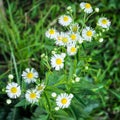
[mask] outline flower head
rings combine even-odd
[[[67,51],[68,55],[72,56],[76,54],[77,52],[77,46],[76,48],[75,44],[72,44],[67,46]]]
[[[64,62],[65,54],[63,53],[61,54],[54,54],[51,59],[51,64],[54,69],[55,67],[55,70],[59,70],[63,68],[64,66]]]
[[[63,45],[62,41],[63,33],[61,32],[62,33],[57,33],[55,39],[56,46],[57,45],[59,46]]]
[[[92,13],[93,11],[91,4],[89,3],[82,2],[81,4],[80,2],[80,8],[84,10],[85,13]]]
[[[9,97],[14,99],[20,96],[21,95],[21,91],[20,87],[17,83],[13,82],[12,83],[8,83],[7,87],[6,85],[6,90],[7,94]]]
[[[62,34],[61,38],[62,36],[61,40],[62,38],[61,45],[62,46],[67,46],[70,42],[70,41],[68,33],[62,33]]]
[[[54,28],[51,28],[47,30],[45,34],[47,38],[54,39],[55,39],[57,32]]]
[[[70,25],[70,30],[75,33],[77,33],[80,27],[79,27],[78,23],[75,23]]]
[[[70,43],[76,43],[79,38],[79,34],[77,33],[71,32],[69,33]]]
[[[73,95],[72,94],[62,93],[61,94],[57,96],[56,101],[57,106],[60,108],[65,109],[63,108],[68,108],[71,103],[71,101],[73,97]]]
[[[36,86],[36,90],[41,93],[42,93],[45,88],[45,84],[43,83],[40,84]]]
[[[24,72],[23,70],[22,76],[25,81],[25,82],[29,84],[30,83],[36,82],[36,80],[38,77],[38,72],[33,68],[29,69],[31,68],[26,68]]]
[[[30,89],[32,90],[27,90],[25,96],[26,100],[31,103],[33,103],[38,102],[38,101],[40,97],[40,93],[35,89]]]
[[[101,18],[99,18],[97,25],[102,27],[103,28],[109,28],[111,23],[107,18],[103,17]]]
[[[72,22],[72,18],[70,16],[66,15],[61,15],[63,16],[60,16],[58,21],[60,25],[65,26],[71,25],[69,24]]]
[[[91,41],[92,37],[94,36],[95,32],[92,28],[88,27],[87,27],[83,29],[82,32],[82,37],[85,39],[83,40]]]

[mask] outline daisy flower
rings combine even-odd
[[[61,46],[62,44],[62,34],[64,33],[60,32],[62,33],[57,33],[56,38],[55,36],[55,41],[56,45],[57,45]]]
[[[84,10],[85,13],[92,13],[93,11],[91,4],[89,3],[82,2],[81,4],[80,2],[80,8]]]
[[[56,37],[57,31],[55,29],[51,28],[47,30],[45,34],[47,38],[54,39]]]
[[[61,45],[66,46],[70,43],[69,37],[68,33],[62,33],[62,40]]]
[[[66,53],[61,53],[63,54],[54,54],[51,59],[51,64],[52,68],[55,68],[55,70],[59,70],[63,68],[64,66],[64,59],[66,55],[64,54]]]
[[[70,25],[71,21],[72,23],[72,18],[70,16],[66,15],[61,15],[63,16],[60,16],[58,20],[59,24],[63,26],[67,26]]]
[[[67,51],[68,55],[72,56],[76,54],[77,52],[77,47],[73,44],[67,46]]]
[[[30,91],[30,89],[26,91],[25,97],[28,102],[33,103],[38,102],[38,100],[40,97],[40,93],[35,89],[31,89]]]
[[[57,96],[56,101],[57,106],[60,108],[65,109],[63,108],[68,108],[71,103],[71,101],[73,97],[73,95],[72,94],[62,93],[61,94]]]
[[[97,25],[102,27],[105,28],[109,28],[111,23],[107,18],[103,17],[101,18],[99,18]]]
[[[17,83],[13,82],[11,83],[9,83],[6,87],[6,92],[8,96],[9,97],[14,99],[20,96],[21,95],[21,91],[20,87]]]
[[[45,88],[45,87],[44,83],[42,83],[36,86],[36,90],[40,93],[42,93]]]
[[[77,33],[80,27],[79,27],[78,23],[75,23],[70,25],[70,30],[75,33]]]
[[[25,81],[25,82],[29,84],[30,83],[36,82],[36,80],[38,77],[38,72],[33,68],[29,69],[31,68],[26,68],[24,72],[23,70],[22,76]]]
[[[72,43],[76,43],[78,39],[79,35],[79,34],[71,32],[72,33],[69,33],[70,42]]]
[[[82,36],[85,40],[90,41],[91,41],[92,37],[94,36],[95,32],[92,28],[88,27],[87,27],[83,29],[82,32]]]

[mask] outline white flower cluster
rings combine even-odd
[[[25,97],[28,102],[33,103],[38,102],[39,99],[41,94],[43,91],[45,87],[44,83],[40,83],[42,84],[38,84],[37,83],[36,88],[34,88],[26,90]],[[29,84],[31,83],[35,83],[37,81],[38,77],[38,72],[33,68],[29,69],[31,68],[26,68],[24,72],[23,70],[22,77],[25,83]],[[21,90],[20,85],[17,84],[19,83],[11,82],[6,86],[6,92],[9,98],[16,99],[14,98],[20,97],[21,93]]]
[[[54,49],[52,52],[52,56],[50,61],[51,63],[51,67],[58,71],[59,70],[63,68],[64,66],[66,56],[66,52],[68,56],[73,56],[77,54],[80,44],[82,44],[84,42],[90,42],[98,35],[97,32],[96,28],[92,28],[92,27],[87,25],[86,23],[82,24],[78,24],[78,23],[74,21],[73,16],[70,14],[68,13],[72,13],[72,7],[69,6],[67,9],[68,11],[67,13],[63,15],[58,18],[58,23],[66,29],[63,31],[59,31],[54,28],[50,28],[45,32],[46,37],[52,40],[54,40],[56,46],[58,46],[58,48],[54,48]],[[38,83],[37,80],[39,77],[38,72],[33,68],[26,68],[22,73],[22,77],[24,82],[27,84],[25,88],[29,87],[29,84],[34,83],[36,86],[34,88],[25,90],[21,90],[20,84],[14,82],[10,82],[14,79],[14,76],[12,74],[8,75],[8,77],[9,81],[10,81],[6,87],[6,92],[9,98],[15,99],[19,97],[23,93],[21,92],[25,92],[25,95],[24,95],[27,101],[31,103],[35,103],[38,102],[41,96],[41,95],[45,88],[46,87],[44,83]],[[72,97],[73,99],[73,94],[62,93],[58,95],[54,92],[50,95],[54,98],[56,98],[56,103],[57,107],[54,109],[57,110],[67,108],[68,108],[71,103]],[[95,8],[93,11],[93,9],[90,3],[83,2],[81,3],[80,4],[81,12],[83,11],[85,14],[86,15],[90,14],[95,10],[95,12],[99,12],[99,8]],[[104,31],[110,27],[111,23],[106,17],[103,17],[99,18],[97,23],[97,27],[103,28],[103,32]],[[75,83],[80,82],[80,77],[79,77],[75,75],[74,80],[71,82]],[[48,60],[48,56],[47,56],[43,53],[41,56],[41,58],[45,58],[45,60]],[[6,103],[8,104],[12,103],[10,99],[7,99]],[[103,42],[103,37],[99,38],[99,42]],[[88,70],[88,66],[85,66],[85,69]],[[80,18],[81,20],[84,18]],[[58,50],[60,47],[60,51]],[[85,22],[84,19],[83,22]]]
[[[66,51],[69,56],[73,56],[76,55],[80,44],[81,44],[86,41],[92,42],[91,41],[95,38],[96,34],[96,31],[91,26],[83,25],[85,26],[80,25],[74,21],[73,17],[71,15],[67,14],[66,14],[64,15],[63,15],[58,18],[58,22],[61,26],[66,27],[66,29],[63,33],[63,31],[60,32],[53,28],[48,29],[45,34],[47,38],[52,39],[55,41],[56,46],[62,47],[66,48]],[[55,68],[55,70],[59,70],[63,68],[64,66],[64,57],[60,54],[56,54],[54,51],[54,54],[51,59],[51,64],[52,68]],[[80,7],[85,13],[89,14],[93,12],[93,9],[90,3],[88,3],[82,2],[81,4],[80,2]],[[110,24],[110,22],[107,18],[103,17],[98,19],[97,25],[103,28],[109,28]],[[95,11],[99,12],[98,11],[99,8],[95,8]],[[70,7],[69,5],[69,9],[73,9]],[[82,17],[81,19],[83,19]]]

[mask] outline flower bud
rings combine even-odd
[[[12,74],[9,74],[8,77],[11,81],[14,77]]]

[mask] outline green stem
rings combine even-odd
[[[44,95],[47,102],[48,108],[49,109],[50,119],[54,120],[52,113],[51,106],[51,105],[48,98],[47,94],[44,92]],[[47,108],[47,107],[46,106],[46,108]]]

